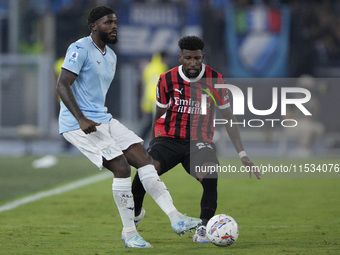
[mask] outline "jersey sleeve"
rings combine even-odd
[[[219,90],[218,88],[218,93],[221,99],[222,104],[217,107],[220,109],[225,109],[229,107],[230,107],[230,105],[228,89],[224,88],[220,88]],[[218,83],[221,84],[225,84],[225,82],[223,78],[221,78]]]
[[[63,63],[62,68],[67,70],[77,75],[79,75],[81,69],[83,65],[87,58],[87,52],[84,47],[80,46],[76,43],[72,43],[69,47],[66,53],[66,55]]]
[[[165,78],[163,75],[161,75],[157,85],[156,94],[156,104],[161,108],[167,108],[168,106],[169,101],[169,97],[167,93],[166,79]]]

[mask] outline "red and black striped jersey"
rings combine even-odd
[[[167,108],[166,113],[157,120],[155,124],[155,137],[170,137],[179,139],[196,140],[212,142],[214,132],[214,128],[213,124],[215,112],[215,104],[222,109],[230,107],[228,93],[227,89],[214,89],[215,84],[225,84],[222,75],[210,67],[203,64],[200,74],[194,79],[190,79],[185,76],[182,70],[182,66],[178,66],[161,75],[157,85],[157,105],[162,108]]]

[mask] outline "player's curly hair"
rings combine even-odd
[[[89,26],[91,24],[93,23],[97,20],[104,16],[115,12],[108,6],[99,6],[94,8],[93,8],[90,12],[87,18],[87,22]]]
[[[178,45],[181,50],[185,50],[184,49],[193,51],[194,50],[203,50],[203,49],[205,45],[203,41],[203,40],[196,36],[185,36],[179,40]]]

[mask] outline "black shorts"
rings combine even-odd
[[[149,154],[156,160],[160,162],[161,170],[161,175],[174,167],[178,164],[181,163],[184,168],[187,172],[195,177],[193,173],[196,166],[201,166],[206,163],[220,164],[219,163],[216,153],[216,148],[214,143],[210,143],[202,141],[191,141],[187,140],[164,137],[157,137],[151,141],[150,146],[148,149]]]

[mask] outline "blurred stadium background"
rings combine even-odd
[[[269,0],[265,1],[255,0],[171,0],[165,1],[143,0],[0,0],[0,156],[33,154],[34,155],[79,153],[74,148],[69,148],[58,133],[58,101],[54,88],[57,77],[55,69],[70,43],[89,33],[86,23],[86,15],[92,7],[103,4],[112,6],[119,19],[119,43],[114,48],[118,56],[118,67],[115,79],[107,98],[107,105],[113,115],[139,134],[141,130],[142,114],[140,107],[140,102],[142,95],[142,71],[154,53],[166,50],[171,56],[169,67],[178,65],[177,54],[177,40],[184,35],[197,35],[202,37],[206,43],[206,58],[205,62],[229,78],[298,78],[305,77],[314,81],[312,97],[318,99],[318,117],[315,121],[322,124],[322,128],[316,131],[319,138],[308,153],[303,152],[300,156],[312,156],[316,154],[323,156],[338,156],[340,147],[340,120],[337,116],[337,111],[340,107],[338,97],[340,90],[337,81],[340,71],[340,1],[334,0],[289,1]],[[297,154],[291,152],[299,147],[296,134],[285,134],[281,127],[265,128],[242,128],[241,132],[248,154],[256,156],[273,156],[284,157]],[[237,156],[232,147],[220,142],[220,154],[233,157]],[[257,93],[257,101],[271,103],[271,96],[265,93]],[[217,132],[217,141],[228,141],[223,132]]]

